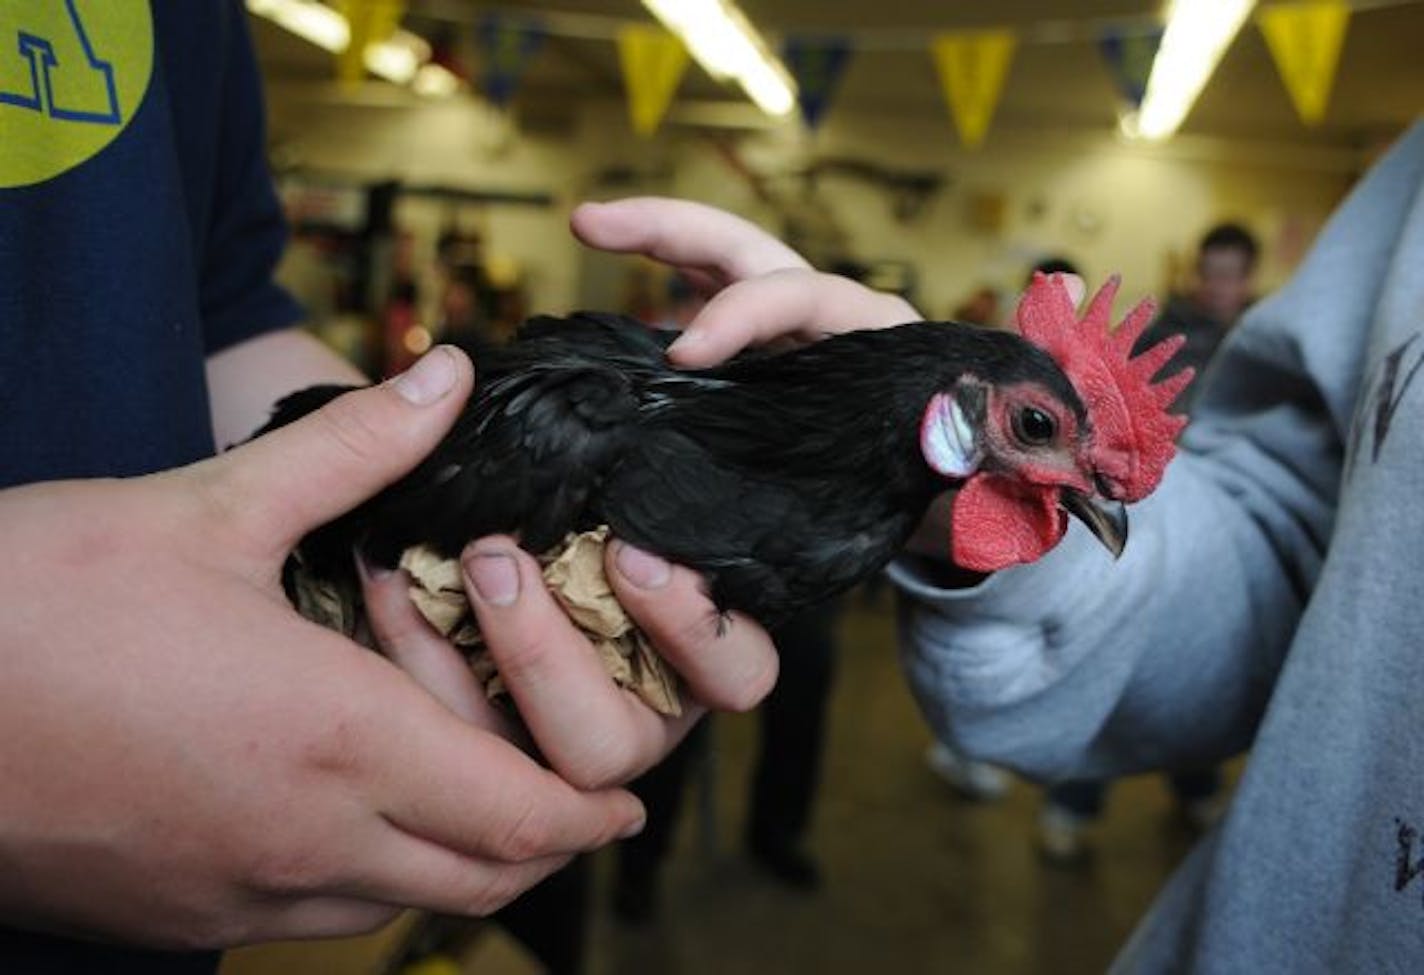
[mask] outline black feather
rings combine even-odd
[[[566,319],[534,318],[510,345],[487,352],[477,364],[479,387],[449,435],[415,471],[355,512],[307,537],[301,551],[320,575],[346,571],[353,545],[379,564],[393,565],[406,547],[423,542],[452,557],[471,539],[497,532],[514,533],[529,551],[543,552],[569,533],[609,523],[616,536],[704,573],[718,609],[745,611],[769,626],[852,585],[882,566],[901,547],[935,494],[947,486],[920,458],[919,420],[930,397],[971,371],[989,382],[1038,381],[1083,416],[1083,406],[1066,378],[1047,355],[1015,335],[949,323],[920,323],[841,335],[780,355],[745,355],[714,369],[678,372],[665,362],[671,336],[618,316],[584,313]],[[324,386],[282,401],[269,427],[292,421],[342,391]]]

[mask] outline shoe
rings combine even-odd
[[[943,779],[963,797],[976,801],[994,801],[1004,797],[1012,784],[1008,774],[994,765],[966,758],[945,744],[937,741],[926,750],[925,760],[930,769]]]
[[[615,917],[626,924],[633,926],[644,925],[656,918],[658,911],[657,874],[653,871],[620,871],[615,885],[612,908]]]
[[[748,852],[752,859],[769,874],[784,885],[795,890],[807,892],[819,889],[822,884],[821,869],[813,857],[794,847],[752,842],[748,846]]]
[[[1091,857],[1092,850],[1088,835],[1090,821],[1078,814],[1053,803],[1046,803],[1039,816],[1038,825],[1037,845],[1041,858],[1052,864],[1062,866],[1078,866],[1086,863]]]

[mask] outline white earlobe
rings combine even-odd
[[[944,476],[959,479],[966,478],[975,472],[981,459],[973,429],[955,400],[946,393],[938,393],[932,399],[925,412],[921,425],[920,446],[926,462],[934,470]]]

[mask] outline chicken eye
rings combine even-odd
[[[1042,446],[1052,441],[1056,432],[1056,424],[1052,417],[1043,411],[1033,407],[1025,407],[1014,415],[1013,423],[1015,432],[1020,441],[1029,446]]]

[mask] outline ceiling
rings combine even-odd
[[[742,0],[742,7],[755,24],[772,37],[793,32],[853,32],[870,43],[853,56],[831,108],[831,116],[884,115],[933,118],[942,125],[945,110],[930,56],[918,39],[952,27],[1012,26],[1024,34],[993,123],[996,128],[1027,130],[1036,127],[1106,129],[1115,125],[1115,93],[1093,38],[1100,20],[1152,18],[1162,4],[1153,0],[996,0],[989,15],[983,3],[910,0],[872,4],[859,0]],[[1424,110],[1424,58],[1418,53],[1424,36],[1424,2],[1356,0],[1343,50],[1327,117],[1322,125],[1312,130],[1299,123],[1259,31],[1249,24],[1235,40],[1183,127],[1184,134],[1357,146],[1391,136]],[[607,37],[619,20],[649,20],[638,0],[511,0],[496,7],[459,0],[410,0],[406,26],[428,36],[453,29],[463,64],[479,64],[470,26],[491,10],[545,13],[587,37],[553,36],[530,67],[518,97],[521,105],[549,111],[583,96],[622,97],[616,49]],[[291,82],[329,78],[330,58],[265,22],[256,22],[257,43],[269,80]],[[694,67],[678,89],[681,100],[725,100],[736,97]]]

